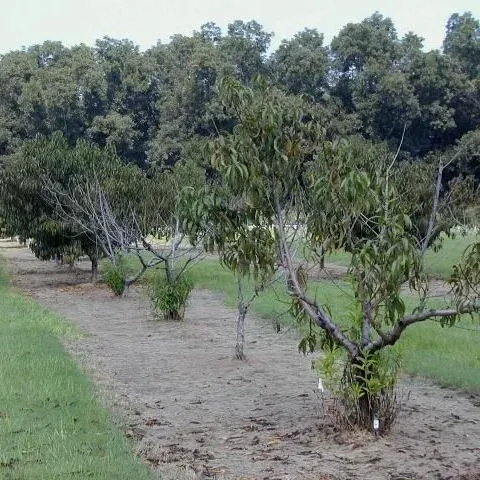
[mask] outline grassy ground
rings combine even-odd
[[[480,392],[480,351],[478,347],[480,340],[480,325],[476,322],[466,319],[453,328],[443,328],[436,322],[427,322],[409,327],[400,343],[404,367],[407,373],[433,378],[441,384]],[[189,272],[197,287],[209,289],[223,294],[227,305],[236,306],[237,286],[231,273],[224,269],[216,261],[206,261],[197,266]],[[317,282],[314,286],[318,300],[330,306],[333,315],[344,322],[348,322],[348,312],[351,307],[352,293],[348,285],[344,283]],[[291,324],[292,320],[288,314],[288,299],[280,286],[267,291],[258,297],[251,308],[256,314],[283,324]],[[413,299],[406,299],[412,309],[414,305]]]
[[[427,270],[431,277],[443,279],[448,278],[451,273],[452,266],[460,261],[464,251],[470,244],[480,241],[480,235],[470,234],[465,236],[457,235],[453,238],[444,237],[443,239],[442,248],[437,252],[430,250],[425,253],[425,262]]]
[[[76,331],[61,319],[44,310],[36,303],[9,291],[4,274],[0,274],[0,386],[0,478],[6,480],[43,479],[47,480],[62,479],[152,479],[149,469],[131,453],[129,446],[119,430],[113,426],[106,411],[98,405],[94,398],[91,384],[81,373],[73,360],[63,349],[60,338],[76,336]]]
[[[453,327],[445,328],[431,322],[414,325],[405,332],[403,357],[404,367],[407,372],[414,375],[426,376],[443,385],[450,386],[472,391],[480,392],[480,350],[478,346],[480,341],[480,324],[465,320]]]
[[[426,270],[431,278],[440,279],[444,279],[448,278],[452,270],[452,266],[460,261],[462,254],[467,246],[474,242],[480,242],[480,235],[470,234],[463,236],[458,234],[453,238],[443,237],[442,248],[436,252],[431,249],[426,252],[425,257],[425,262]],[[350,255],[342,251],[326,256],[326,262],[332,263],[340,265],[348,266],[350,262]]]

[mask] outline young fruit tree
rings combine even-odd
[[[52,184],[63,185],[71,178],[84,172],[89,168],[87,162],[68,154],[70,149],[65,138],[60,135],[55,135],[50,139],[38,138],[25,144],[19,153],[11,156],[6,160],[0,173],[0,221],[5,232],[10,235],[17,235],[24,241],[29,240],[29,245],[35,256],[43,260],[56,259],[69,257],[71,262],[83,255],[88,255],[92,265],[92,278],[96,277],[98,262],[101,253],[93,238],[78,230],[75,225],[58,217],[54,203],[50,201],[44,187],[43,179],[47,177]]]
[[[439,231],[440,205],[446,196],[441,194],[441,177],[437,183],[430,169],[417,169],[426,173],[416,179],[417,184],[411,194],[402,182],[411,176],[411,164],[397,164],[398,155],[378,155],[378,147],[362,140],[329,138],[321,120],[302,98],[287,96],[258,78],[250,89],[229,78],[222,80],[220,91],[225,107],[234,112],[237,122],[233,132],[219,135],[209,146],[210,165],[218,171],[221,183],[243,201],[227,203],[215,187],[191,201],[191,219],[187,226],[200,229],[206,217],[218,226],[210,233],[212,242],[218,244],[223,263],[232,269],[269,275],[278,263],[284,269],[286,279],[285,286],[292,302],[291,309],[297,320],[311,326],[299,346],[305,352],[320,348],[323,352],[317,367],[329,382],[343,421],[350,426],[387,431],[395,415],[395,384],[399,371],[392,349],[407,328],[419,322],[435,320],[445,325],[452,325],[464,314],[474,314],[480,310],[480,245],[473,245],[466,251],[462,263],[451,272],[452,296],[441,305],[428,299],[429,286],[423,258],[425,247]],[[312,260],[320,263],[324,254],[343,248],[352,254],[347,274],[353,291],[350,311],[334,315],[320,283],[314,290],[307,276]],[[430,191],[429,208],[419,207],[413,200],[419,191]],[[407,288],[416,305],[408,309],[402,293]]]
[[[142,239],[142,233],[150,230],[156,218],[164,213],[164,203],[148,203],[153,195],[152,183],[137,166],[123,164],[112,148],[102,148],[85,141],[79,141],[73,148],[61,137],[54,137],[37,141],[33,145],[36,159],[41,159],[46,155],[50,158],[59,158],[57,162],[43,163],[43,167],[38,173],[38,182],[41,186],[40,198],[50,208],[52,218],[56,221],[68,226],[75,235],[87,238],[95,246],[100,255],[109,259],[111,264],[106,270],[107,282],[117,294],[121,294],[144,273],[148,266],[142,264],[138,272],[127,278],[122,263],[122,256],[131,253]],[[60,178],[54,173],[61,168],[69,173]]]
[[[275,257],[275,233],[261,225],[252,225],[245,196],[237,189],[237,183],[231,188],[224,182],[220,182],[216,179],[206,181],[202,190],[187,188],[183,189],[180,204],[183,221],[183,228],[189,235],[191,242],[195,244],[203,243],[204,250],[212,254],[219,253],[221,264],[229,269],[234,273],[237,290],[237,309],[235,350],[234,357],[239,360],[245,360],[245,321],[252,304],[264,290],[275,283],[278,278],[278,264],[272,261]],[[258,264],[250,262],[252,257],[258,258]]]
[[[131,285],[136,282],[150,269],[157,268],[158,272],[153,275],[149,291],[155,314],[160,313],[169,318],[182,319],[186,301],[192,287],[184,274],[188,266],[201,257],[202,251],[184,242],[185,236],[180,229],[180,220],[176,201],[182,186],[202,183],[202,171],[179,163],[170,170],[146,173],[134,165],[124,165],[111,147],[101,148],[88,142],[80,141],[72,149],[62,138],[52,137],[38,145],[35,158],[43,158],[45,145],[58,158],[62,159],[62,169],[67,170],[71,173],[59,179],[53,168],[44,168],[37,173],[41,187],[40,198],[49,207],[53,220],[69,227],[76,235],[86,237],[109,262],[105,268],[104,279],[117,296],[126,296]],[[134,257],[138,262],[127,262],[125,257]]]

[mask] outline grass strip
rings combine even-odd
[[[465,235],[457,234],[450,238],[445,235],[441,236],[441,248],[436,251],[429,249],[425,254],[425,270],[429,277],[433,279],[448,279],[452,272],[452,266],[460,262],[463,253],[466,248],[473,243],[480,242],[480,234],[469,233]],[[348,252],[339,251],[326,256],[325,261],[329,263],[346,266],[350,266],[351,256]]]
[[[6,480],[43,479],[47,480],[62,479],[152,479],[149,469],[132,452],[120,430],[114,426],[107,412],[95,399],[91,383],[80,371],[74,360],[64,349],[61,342],[62,337],[72,338],[78,334],[74,327],[41,307],[37,303],[9,290],[4,272],[0,272],[0,401],[0,478]]]

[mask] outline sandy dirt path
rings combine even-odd
[[[103,401],[119,417],[127,436],[132,438],[139,453],[166,479],[333,480],[480,479],[480,405],[478,396],[440,388],[428,382],[405,378],[402,387],[411,393],[390,436],[373,440],[367,436],[338,433],[324,417],[316,388],[317,381],[310,369],[311,358],[301,356],[297,350],[298,339],[292,331],[275,332],[270,322],[249,317],[247,321],[247,362],[232,360],[235,312],[225,307],[218,296],[206,291],[197,291],[193,294],[184,323],[153,321],[146,299],[135,288],[126,300],[115,298],[102,286],[88,284],[88,263],[80,264],[74,272],[50,262],[41,262],[35,259],[27,248],[7,248],[10,244],[1,242],[1,253],[6,258],[13,285],[75,323],[85,335],[67,346],[94,382]]]

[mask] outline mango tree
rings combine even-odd
[[[42,178],[47,175],[51,182],[58,184],[66,181],[84,168],[86,164],[75,161],[70,163],[64,154],[68,148],[67,141],[60,135],[55,135],[51,141],[39,138],[26,143],[18,154],[10,156],[5,162],[0,175],[0,214],[2,226],[7,234],[19,236],[22,241],[29,239],[29,245],[35,255],[43,260],[68,256],[72,260],[84,254],[88,255],[92,263],[92,277],[96,276],[100,252],[93,238],[80,231],[70,222],[56,216],[56,207],[46,196]]]
[[[327,138],[321,117],[317,119],[301,98],[289,97],[258,79],[251,89],[231,79],[224,79],[221,86],[221,93],[225,106],[235,112],[237,123],[233,133],[221,135],[211,142],[209,151],[211,164],[218,172],[222,183],[242,199],[241,203],[223,201],[215,189],[191,202],[191,218],[210,218],[218,224],[211,236],[223,253],[223,263],[233,269],[268,273],[278,261],[286,275],[285,285],[292,302],[292,311],[297,319],[312,326],[299,346],[305,352],[321,348],[324,353],[319,368],[330,379],[341,408],[341,417],[350,425],[387,430],[395,414],[394,387],[398,374],[398,364],[391,361],[391,349],[410,325],[429,320],[438,320],[443,324],[454,324],[462,314],[479,312],[480,306],[480,274],[477,270],[480,246],[472,246],[466,254],[466,263],[457,266],[452,277],[454,295],[442,305],[433,307],[428,301],[428,281],[423,260],[423,246],[428,239],[419,239],[414,222],[415,206],[399,194],[403,180],[402,171],[410,166],[397,165],[395,155],[372,161],[371,148],[352,140]],[[344,248],[351,252],[349,279],[353,291],[351,311],[333,315],[320,283],[314,294],[308,278],[306,261],[298,256],[299,251],[308,251],[315,262],[315,252],[329,252]],[[430,218],[437,221],[439,193],[430,175],[415,179],[432,193]],[[406,284],[416,298],[415,307],[408,309],[401,292]],[[303,238],[296,238],[300,230]]]

